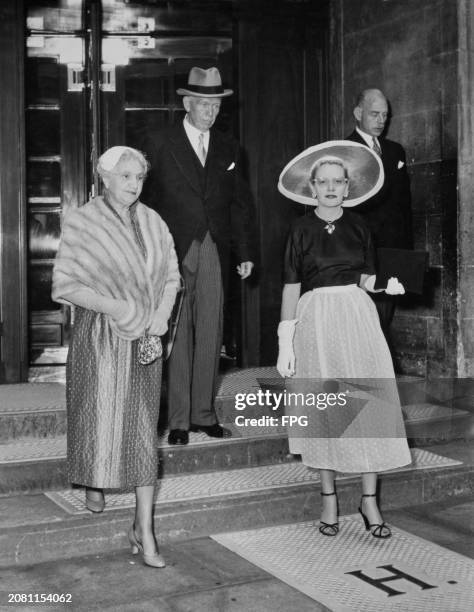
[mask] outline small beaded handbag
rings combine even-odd
[[[154,361],[162,356],[162,345],[160,336],[146,334],[140,338],[138,344],[138,362],[142,365],[147,365],[153,363]]]

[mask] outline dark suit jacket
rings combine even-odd
[[[229,253],[232,248],[240,262],[255,261],[253,242],[254,223],[253,200],[248,186],[241,176],[241,162],[240,147],[234,139],[212,128],[205,168],[203,169],[188,139],[182,123],[175,126],[150,135],[142,146],[151,164],[151,168],[141,200],[160,214],[167,224],[174,238],[178,256],[181,263],[194,239],[202,240],[208,230],[218,247],[224,282],[229,265]]]
[[[399,143],[386,139],[380,139],[382,154],[382,159],[385,175],[384,185],[377,194],[365,202],[353,209],[365,218],[372,232],[376,247],[397,248],[412,248],[411,200],[409,179],[406,166],[406,158],[404,149]],[[366,143],[355,129],[346,139],[366,145]]]

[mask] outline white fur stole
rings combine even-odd
[[[81,207],[71,211],[64,217],[61,240],[54,267],[52,296],[54,301],[70,304],[61,296],[70,295],[76,290],[86,287],[103,296],[125,300],[129,303],[129,314],[119,322],[109,317],[109,322],[115,334],[127,340],[133,340],[143,335],[150,325],[156,310],[159,306],[169,274],[169,267],[177,268],[173,240],[165,223],[158,214],[141,203],[136,204],[136,216],[147,254],[145,259],[131,227],[127,227],[105,203],[100,196]]]

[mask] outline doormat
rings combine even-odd
[[[296,486],[309,483],[319,484],[319,471],[308,468],[299,462],[288,463],[197,474],[189,474],[164,478],[157,483],[155,505],[173,502],[182,502],[243,493]],[[411,449],[413,460],[411,465],[389,471],[393,473],[416,470],[451,467],[463,463],[422,449]],[[70,514],[90,513],[85,506],[85,491],[81,488],[45,492],[46,496]],[[119,493],[106,493],[106,504],[105,511],[119,510],[134,507],[135,497],[133,492]],[[340,474],[337,480],[346,480],[354,477],[354,474]]]
[[[467,612],[474,609],[474,561],[392,526],[392,538],[379,541],[366,532],[360,516],[340,517],[340,533],[334,537],[328,537],[319,533],[317,521],[242,531],[211,536],[217,542],[335,612]]]

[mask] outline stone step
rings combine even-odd
[[[232,423],[223,423],[232,431],[233,437],[225,440],[212,439],[202,433],[190,433],[190,443],[186,446],[170,446],[167,442],[167,431],[161,433],[159,440],[159,476],[207,472],[218,469],[230,469],[291,462],[296,458],[289,454],[286,428],[279,425],[275,427],[239,427]],[[0,494],[40,491],[68,486],[66,470],[66,436],[62,435],[51,438],[24,438],[0,444]],[[474,436],[474,419],[469,412],[426,404],[403,406],[406,429],[411,446],[423,447],[452,440],[471,440]]]
[[[438,439],[444,440],[455,439],[463,434],[472,435],[472,412],[464,409],[451,408],[430,404],[412,404],[403,407],[406,424],[411,437],[416,438],[417,444],[422,442],[423,437],[427,438],[425,443],[433,443]],[[64,407],[56,409],[36,409],[16,411],[0,411],[0,446],[16,440],[55,438],[66,435],[66,413]],[[220,422],[229,423],[232,414],[234,418],[239,415],[251,418],[257,418],[266,415],[270,417],[281,416],[282,410],[274,411],[270,408],[261,408],[239,412],[233,408],[234,400],[220,398],[217,405],[217,411]]]
[[[65,432],[66,426],[64,384],[50,383],[32,383],[24,385],[0,385],[0,494],[62,488],[68,485],[66,473],[66,447]],[[167,431],[161,435],[159,445],[160,475],[186,474],[287,462],[295,459],[288,452],[286,429],[280,425],[273,427],[237,426],[233,420],[238,415],[248,417],[274,416],[282,414],[281,410],[274,411],[270,405],[247,407],[240,412],[235,406],[235,393],[253,393],[262,388],[278,390],[281,383],[274,368],[253,368],[230,373],[221,377],[217,402],[219,420],[232,430],[233,436],[230,440],[215,440],[201,433],[190,435],[190,443],[187,447],[167,445]],[[469,409],[469,404],[463,395],[466,410],[427,403],[403,405],[407,434],[413,446],[427,446],[435,443],[474,437],[474,418]],[[403,377],[397,380],[404,400],[424,398],[421,378]]]
[[[405,415],[410,436],[416,438],[417,443],[422,443],[424,437],[427,444],[437,440],[448,440],[465,432],[470,433],[473,426],[468,422],[474,410],[474,396],[469,394],[468,389],[462,389],[461,396],[451,399],[453,392],[449,384],[440,385],[434,383],[427,386],[426,381],[420,378],[403,376],[397,379],[402,404],[406,408]],[[0,385],[0,445],[16,440],[27,438],[54,438],[66,434],[65,385],[58,383],[29,383],[16,385]],[[283,381],[278,375],[274,367],[261,367],[235,371],[221,376],[216,401],[216,411],[220,422],[232,423],[238,415],[256,419],[262,416],[280,416],[283,412],[283,407],[275,410],[271,403],[266,402],[253,406],[247,404],[243,410],[236,409],[236,394],[256,393],[263,389],[277,393],[283,391]],[[440,405],[443,400],[447,402],[444,407]]]
[[[239,468],[294,461],[294,457],[288,453],[288,442],[284,428],[257,428],[254,432],[228,424],[234,436],[226,440],[210,438],[202,433],[190,433],[190,441],[188,445],[169,446],[167,442],[167,431],[160,438],[158,454],[159,458],[159,473],[160,477],[179,474],[209,472],[213,470]],[[62,488],[69,485],[66,472],[66,436],[60,436],[55,438],[37,439],[23,439],[0,445],[0,494],[19,492],[30,492]]]
[[[159,482],[155,507],[155,529],[160,543],[233,530],[299,521],[317,519],[320,511],[319,473],[296,463],[291,463],[181,476],[169,476]],[[127,544],[125,535],[133,519],[133,492],[106,496],[106,512],[94,516],[83,508],[83,490],[74,490],[7,496],[0,496],[0,567],[31,564],[49,560],[106,552],[125,548]],[[413,449],[415,465],[385,473],[380,476],[381,506],[385,509],[442,500],[451,496],[463,496],[472,493],[474,482],[473,455],[467,442],[459,442],[427,449]],[[339,475],[337,487],[341,515],[354,513],[360,501],[360,479],[353,475]]]
[[[28,383],[26,384],[16,384],[0,385],[0,444],[16,439],[27,438],[43,438],[59,436],[65,434],[66,430],[65,391],[65,385],[58,383]]]
[[[474,436],[474,415],[471,411],[428,403],[420,403],[401,406],[408,438],[413,446],[425,446],[457,440],[472,440]]]

